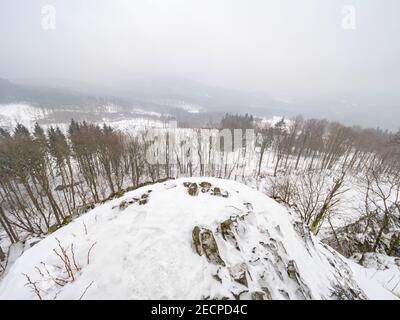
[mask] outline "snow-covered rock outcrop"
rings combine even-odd
[[[98,206],[52,234],[26,251],[9,269],[0,281],[0,299],[20,298],[25,299],[100,299],[104,298],[117,299],[337,299],[396,298],[372,279],[363,277],[362,269],[317,240],[303,224],[295,220],[286,208],[259,192],[233,181],[209,178],[184,178],[147,186],[127,193],[122,197]]]

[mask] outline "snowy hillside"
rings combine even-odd
[[[66,133],[71,118],[75,118],[92,119],[92,121],[101,124],[105,123],[116,129],[129,133],[135,132],[140,129],[165,126],[165,121],[162,120],[162,114],[160,113],[134,108],[128,112],[124,111],[120,111],[118,106],[114,105],[101,105],[97,107],[90,112],[86,111],[80,111],[66,108],[54,110],[35,107],[27,104],[0,104],[0,128],[6,129],[12,132],[18,123],[22,124],[32,131],[36,122],[40,123],[45,130],[51,126],[58,126]]]
[[[0,104],[0,127],[10,129],[14,128],[17,123],[20,123],[30,128],[34,122],[45,118],[49,111],[44,109],[38,108],[25,104]]]
[[[332,249],[320,243],[303,224],[297,221],[286,208],[259,192],[236,182],[212,178],[184,178],[148,186],[127,193],[122,197],[98,206],[55,232],[26,251],[9,267],[0,283],[0,299],[55,299],[264,299],[365,299],[370,298],[391,299],[396,298],[373,279],[366,277],[365,269],[341,256]]]

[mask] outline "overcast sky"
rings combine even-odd
[[[240,89],[263,91],[278,97],[321,95],[357,91],[380,91],[395,93],[400,91],[400,36],[400,1],[396,0],[301,0],[97,0],[65,0],[61,1],[19,0],[0,0],[0,77],[12,79],[56,78],[73,80],[105,85],[120,82],[134,76],[159,76],[171,75],[198,80],[209,84]],[[52,4],[56,10],[56,30],[46,30],[42,28],[42,6]],[[342,24],[343,15],[342,8],[346,5],[355,5],[356,30],[343,29]]]

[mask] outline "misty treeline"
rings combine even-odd
[[[223,129],[255,129],[256,138],[254,148],[249,148],[246,144],[233,152],[215,153],[200,135],[200,129],[177,129],[183,137],[171,150],[168,133],[161,142],[162,152],[154,155],[159,162],[149,162],[146,156],[154,142],[147,134],[147,130],[138,130],[133,134],[124,133],[107,126],[72,120],[67,131],[63,132],[59,127],[50,127],[45,130],[37,123],[31,132],[19,123],[11,133],[0,129],[0,225],[6,232],[11,242],[19,242],[21,235],[32,234],[38,235],[53,231],[71,220],[72,216],[86,212],[96,204],[122,195],[125,191],[133,189],[148,181],[153,182],[180,176],[211,176],[239,180],[245,182],[251,179],[258,181],[267,176],[271,178],[269,190],[271,196],[296,208],[304,222],[317,234],[323,222],[329,219],[346,188],[345,180],[350,176],[372,177],[368,192],[372,198],[379,187],[386,190],[386,177],[392,177],[393,190],[398,190],[399,170],[400,135],[373,129],[352,128],[323,120],[305,120],[300,117],[290,120],[283,119],[275,124],[255,119],[249,115],[225,115],[216,131]],[[371,220],[368,226],[374,225],[374,237],[371,241],[379,244],[384,237],[393,215],[385,208],[393,203],[390,194],[386,204],[368,199],[363,214]],[[381,218],[373,220],[373,212],[381,210]],[[341,239],[336,235],[337,242],[341,243]]]

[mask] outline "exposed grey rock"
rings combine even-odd
[[[196,196],[198,193],[198,185],[195,183],[191,183],[188,187],[188,194],[192,196]]]
[[[293,279],[295,279],[297,277],[298,273],[296,265],[294,260],[290,260],[288,263],[287,270],[288,276]]]
[[[212,184],[208,182],[204,181],[199,184],[201,188],[204,188],[202,189],[206,190],[206,192],[211,188]]]
[[[0,246],[0,262],[6,261],[5,260],[6,257],[5,254]]]
[[[203,254],[200,237],[200,228],[197,226],[195,226],[192,232],[192,238],[193,244],[197,253],[197,254],[201,256]]]
[[[220,255],[216,241],[213,234],[211,230],[204,228],[200,228],[197,226],[195,226],[192,232],[192,238],[193,244],[197,254],[202,255],[204,254],[209,262],[213,263],[213,264],[225,266],[225,264]]]
[[[251,299],[254,300],[269,300],[265,292],[261,291],[256,291],[251,293]]]
[[[230,268],[229,269],[230,274],[234,281],[235,281],[241,284],[246,287],[248,287],[248,282],[246,274],[247,274],[248,270],[247,266],[245,263],[241,263]]]
[[[236,249],[240,251],[240,249],[234,233],[233,231],[234,227],[234,222],[232,219],[228,219],[226,220],[220,224],[220,229],[224,240],[229,241],[231,241],[234,245]]]

